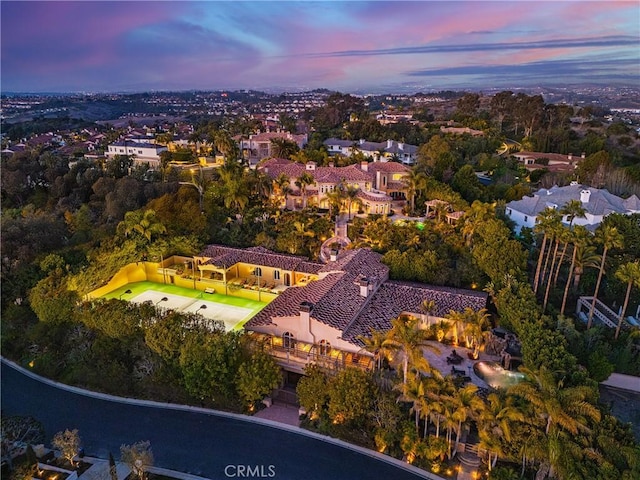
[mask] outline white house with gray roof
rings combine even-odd
[[[595,229],[607,215],[614,213],[629,215],[635,213],[640,213],[640,200],[635,194],[626,199],[614,195],[605,189],[599,189],[574,183],[564,187],[554,186],[548,189],[540,189],[531,196],[526,196],[519,200],[509,202],[506,206],[506,215],[517,224],[515,229],[518,234],[523,227],[533,228],[537,222],[537,216],[544,210],[549,207],[560,210],[571,200],[579,200],[586,211],[585,218],[575,218],[572,224],[585,226],[591,230]],[[566,215],[562,219],[563,223],[570,223]]]
[[[414,164],[417,158],[418,148],[417,146],[391,140],[384,142],[371,142],[361,139],[357,142],[333,138],[329,138],[323,142],[330,154],[341,154],[349,157],[355,151],[362,153],[366,157],[377,161],[386,162],[395,158],[400,162],[406,165],[410,165]]]

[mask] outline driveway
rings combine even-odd
[[[162,408],[158,406],[144,406],[101,399],[68,391],[31,378],[8,365],[3,360],[1,370],[1,398],[3,415],[32,415],[45,425],[47,441],[59,430],[78,428],[87,455],[107,458],[110,451],[118,459],[120,445],[148,439],[151,443],[157,466],[214,479],[225,479],[242,470],[237,466],[248,466],[265,478],[319,480],[349,480],[383,478],[398,480],[428,478],[426,473],[422,476],[378,459],[375,452],[365,454],[305,435],[286,430],[218,414]]]

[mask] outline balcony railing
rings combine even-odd
[[[313,363],[326,370],[334,372],[351,366],[365,370],[370,370],[373,366],[373,358],[368,355],[341,350],[334,347],[306,342],[294,339],[285,339],[281,337],[253,332],[252,335],[255,340],[263,344],[269,352],[281,366],[299,371],[303,370],[306,365]]]

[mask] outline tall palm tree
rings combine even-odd
[[[466,423],[468,419],[475,419],[479,417],[484,407],[482,399],[477,395],[478,387],[473,384],[469,384],[457,390],[453,400],[455,407],[454,417],[457,421],[456,432],[456,439],[454,451],[454,456],[457,451],[462,431],[462,427]]]
[[[410,412],[415,414],[414,415],[416,434],[419,434],[419,419],[420,419],[425,396],[425,386],[421,378],[413,378],[405,385],[397,385],[395,388],[402,391],[397,401],[408,402],[412,404]]]
[[[400,352],[402,356],[403,374],[403,384],[407,384],[410,363],[420,368],[424,371],[430,371],[430,366],[423,354],[422,349],[424,347],[431,349],[439,353],[438,349],[426,343],[428,335],[427,331],[419,328],[419,323],[418,319],[411,317],[403,317],[402,316],[391,320],[392,328],[389,330],[387,339],[384,343],[385,347]]]
[[[445,318],[449,320],[453,331],[454,345],[458,345],[459,341],[460,328],[464,326],[466,318],[464,312],[450,310],[450,313],[445,314]]]
[[[426,175],[422,172],[415,169],[410,169],[405,175],[402,180],[404,184],[409,198],[410,206],[410,211],[412,214],[415,210],[415,196],[421,192],[426,186],[427,179]]]
[[[576,262],[577,253],[579,250],[587,247],[591,237],[590,233],[584,226],[576,226],[572,232],[573,240],[573,246],[572,259],[567,276],[563,298],[560,313],[562,315],[564,314],[569,288],[574,271]]]
[[[300,190],[303,198],[303,208],[306,208],[307,204],[306,191],[307,187],[314,184],[315,180],[313,176],[307,172],[304,172],[296,179],[295,184]]]
[[[290,183],[290,179],[285,173],[281,173],[274,181],[275,188],[278,193],[280,199],[279,203],[286,206],[287,198],[291,191]]]
[[[524,411],[516,405],[515,398],[503,392],[492,393],[487,396],[487,402],[482,410],[478,419],[479,432],[481,435],[481,444],[483,441],[482,433],[489,437],[484,439],[485,447],[490,453],[492,451],[496,454],[492,462],[489,452],[489,469],[495,466],[498,456],[502,454],[502,442],[510,443],[512,440],[511,430],[513,425],[517,422],[524,422],[525,418]]]
[[[361,336],[357,337],[364,343],[363,349],[368,352],[373,353],[375,362],[378,370],[381,369],[383,359],[388,357],[392,350],[387,346],[389,345],[385,342],[387,338],[387,333],[382,331],[370,328],[371,336]]]
[[[586,211],[582,204],[579,200],[570,200],[560,209],[560,213],[567,216],[567,220],[569,221],[569,228],[572,229],[573,221],[577,218],[585,218]]]
[[[592,301],[587,323],[587,329],[591,328],[596,301],[604,271],[606,257],[609,250],[615,248],[623,248],[624,244],[624,236],[618,231],[616,227],[601,224],[596,230],[596,241],[603,244],[603,251],[600,264],[598,276]]]
[[[601,260],[601,255],[598,254],[594,245],[588,244],[586,245],[579,245],[576,255],[575,262],[573,280],[573,289],[575,292],[578,288],[582,275],[587,268],[598,268]]]
[[[349,220],[351,220],[351,209],[354,204],[361,206],[362,202],[359,197],[358,199],[359,187],[351,185],[347,185],[344,191],[344,195],[347,202],[348,208],[348,212]]]
[[[534,293],[537,293],[539,283],[541,268],[545,254],[545,250],[547,242],[553,234],[552,232],[557,229],[560,223],[560,213],[555,209],[548,207],[539,214],[537,218],[538,221],[534,227],[534,232],[543,234],[543,236],[536,268],[533,285],[534,289]]]
[[[486,309],[483,309],[476,311],[467,306],[463,312],[465,341],[467,348],[471,348],[472,346],[477,345],[482,337],[482,333],[486,330],[489,325],[489,315]]]
[[[615,333],[615,339],[617,339],[621,329],[622,323],[628,304],[632,288],[635,284],[636,288],[640,288],[640,262],[637,261],[633,262],[627,262],[619,267],[615,274],[616,278],[621,281],[627,283],[627,288],[624,302],[618,320],[618,324]]]
[[[559,258],[557,253],[560,243],[564,241],[566,247],[568,245],[570,232],[566,227],[560,225],[557,231],[554,232],[554,236],[555,244],[549,271],[545,274],[543,270],[542,282],[546,281],[546,286],[543,304],[543,310],[545,312],[551,287],[554,269],[556,268],[556,261],[558,261],[558,271],[564,257],[564,248]]]

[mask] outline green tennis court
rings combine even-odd
[[[259,312],[268,303],[215,293],[205,293],[201,291],[165,284],[144,281],[127,284],[103,296],[104,299],[117,298],[137,303],[150,302],[159,307],[189,313],[197,313],[207,318],[224,322],[226,331],[241,330],[245,323]]]

